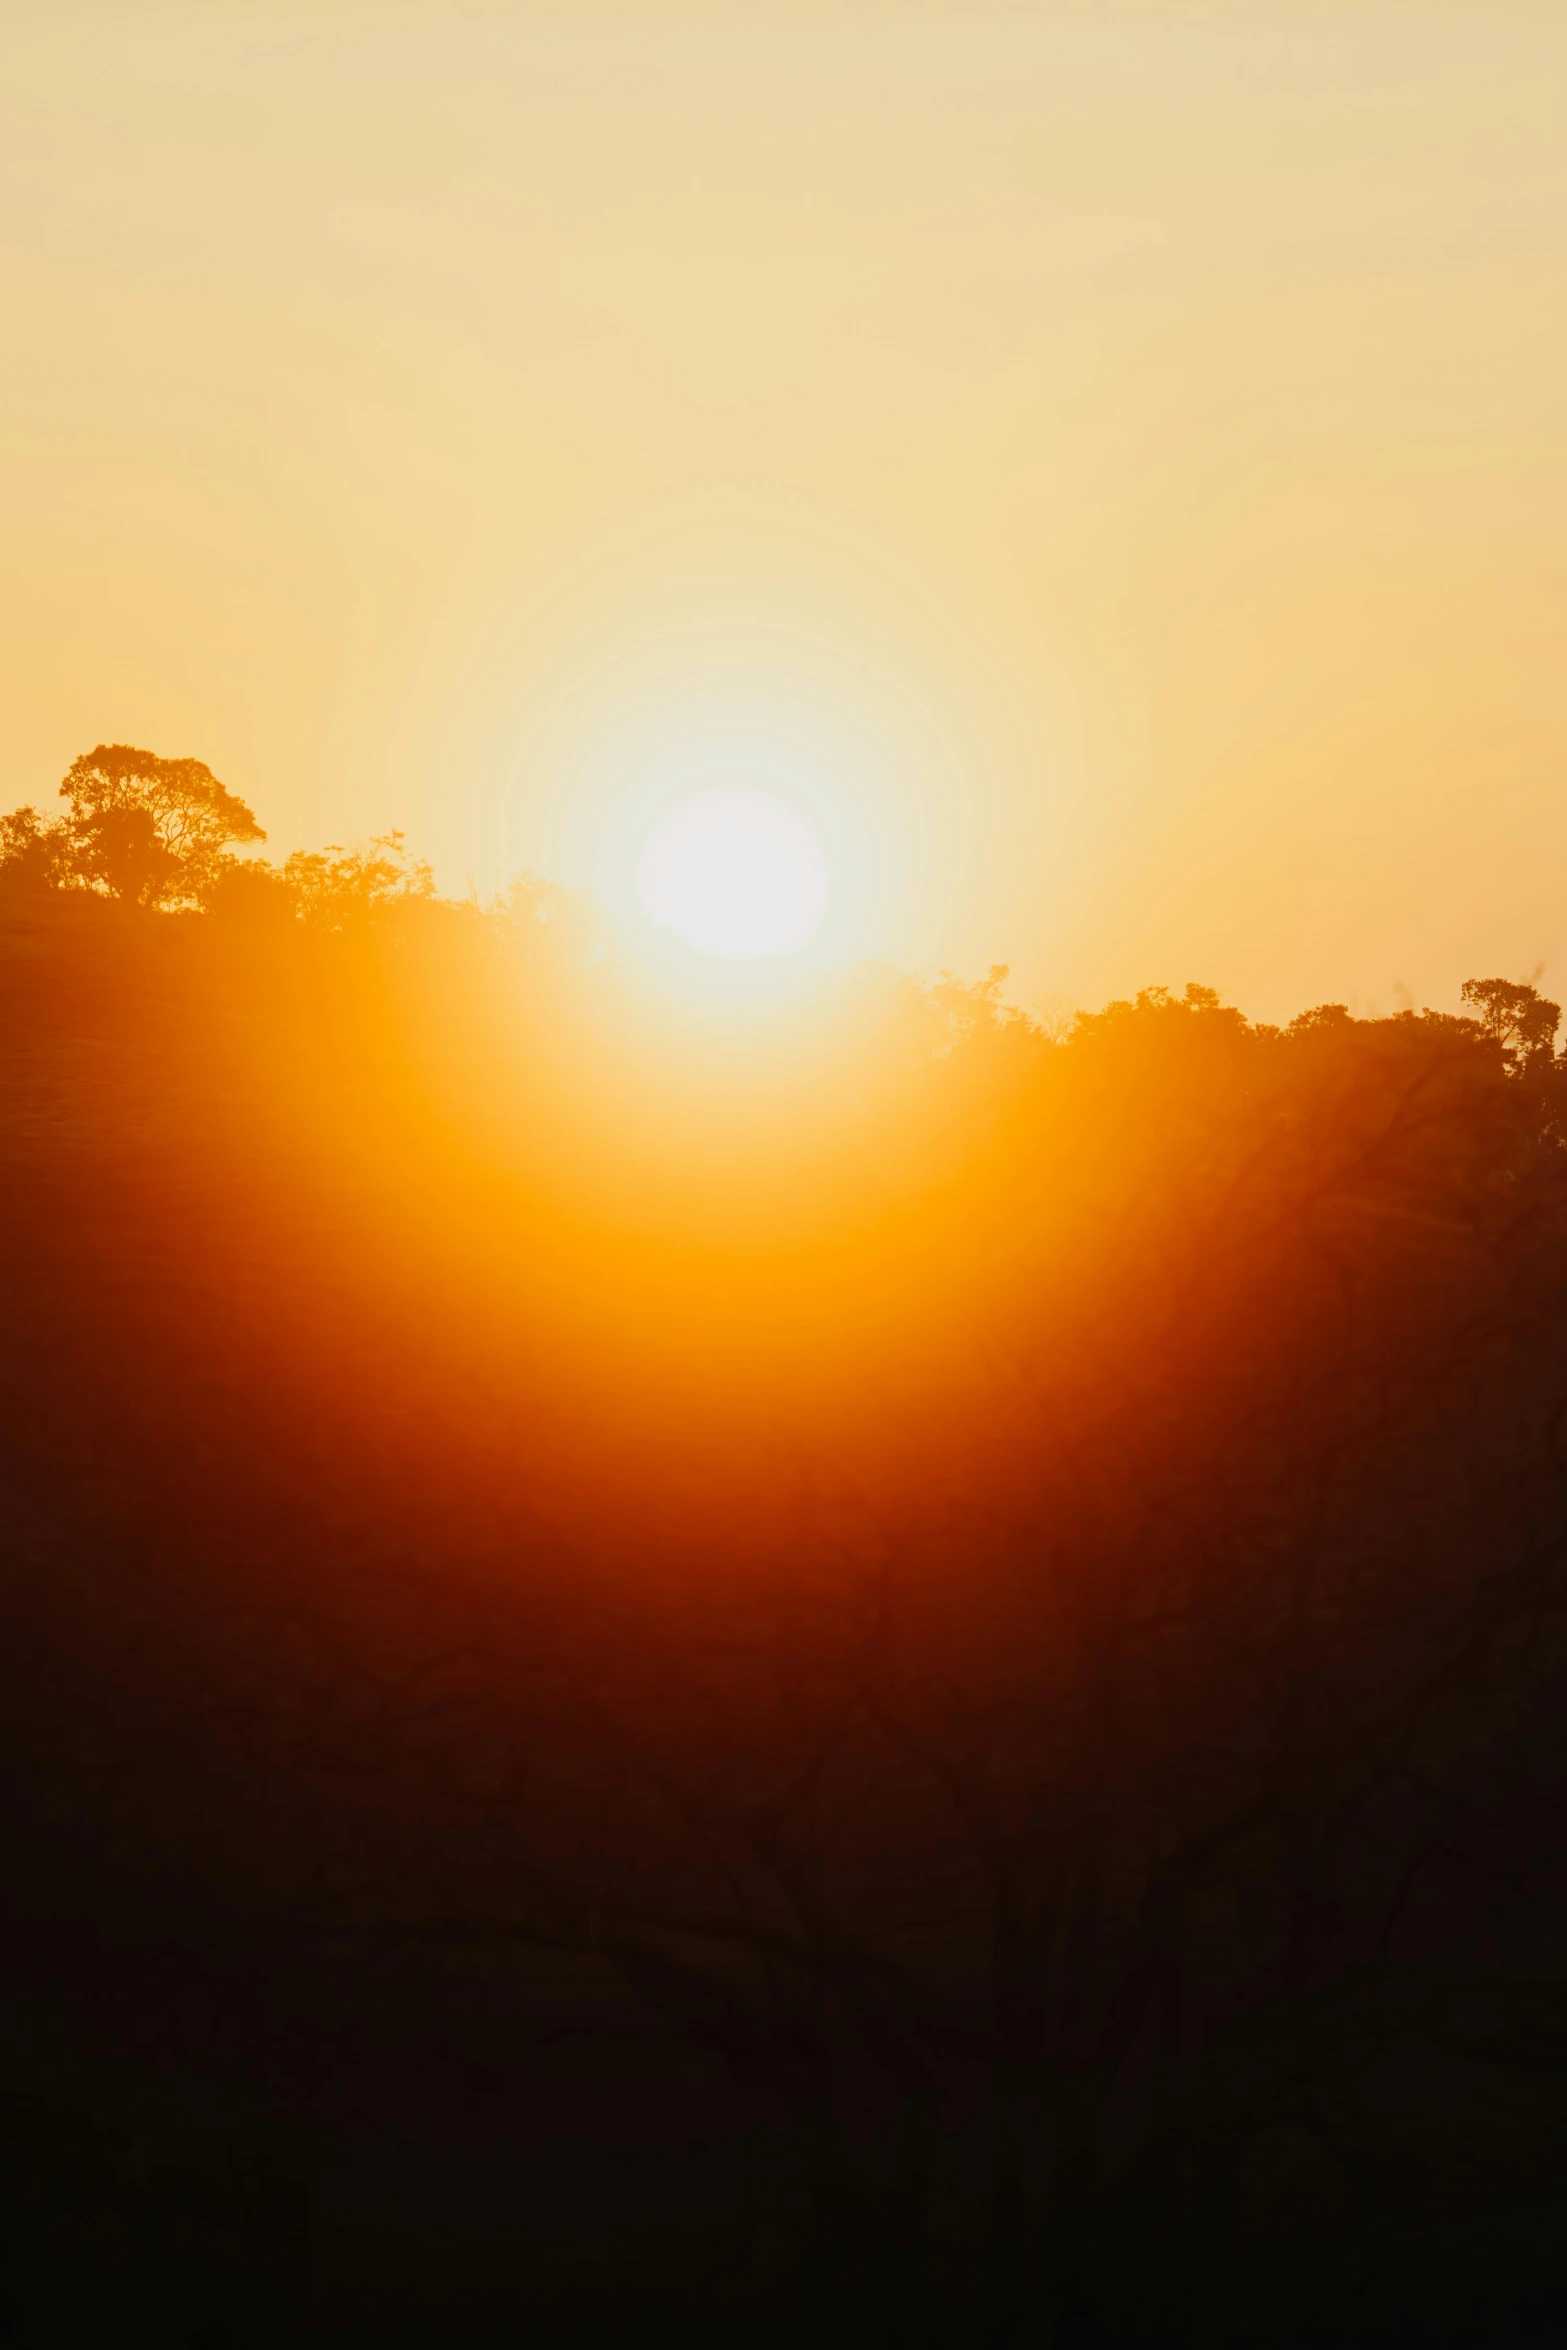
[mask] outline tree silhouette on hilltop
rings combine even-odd
[[[232,845],[257,843],[266,837],[252,810],[195,758],[167,759],[126,744],[100,745],[74,761],[59,789],[70,813],[50,824],[27,806],[0,820],[0,865],[44,885],[81,887],[149,909],[200,904]]]

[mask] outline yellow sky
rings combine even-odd
[[[0,7],[0,799],[46,796],[74,754],[104,737],[202,758],[257,805],[278,849],[402,823],[453,889],[519,865],[598,882],[683,758],[754,757],[796,779],[843,863],[844,947],[923,967],[1011,961],[1022,993],[1093,1001],[1143,983],[1201,978],[1264,1014],[1320,999],[1450,1001],[1465,974],[1567,968],[1567,7],[1326,0],[1165,0],[1141,6],[680,5],[222,4]]]

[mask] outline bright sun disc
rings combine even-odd
[[[737,788],[706,791],[680,802],[663,817],[648,840],[642,863],[641,895],[650,918],[702,952],[730,959],[754,959],[791,953],[805,946],[821,923],[830,896],[830,876],[821,845],[809,827],[784,802],[764,791]]]

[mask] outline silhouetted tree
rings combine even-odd
[[[1471,980],[1463,982],[1461,999],[1471,1007],[1484,1033],[1497,1041],[1517,1067],[1532,1070],[1551,1060],[1562,1007],[1541,997],[1532,985],[1499,979]]]
[[[50,824],[27,806],[0,820],[0,870],[17,882],[88,889],[149,908],[198,905],[228,862],[224,853],[234,843],[246,844],[266,838],[251,810],[195,759],[167,760],[127,745],[100,745],[74,762],[60,788],[70,813]]]
[[[29,805],[0,817],[0,882],[9,888],[35,892],[62,886],[71,875],[70,846],[63,823],[49,824]]]
[[[199,903],[231,844],[263,841],[265,835],[250,809],[218,781],[203,762],[193,759],[164,759],[126,745],[100,745],[74,762],[59,790],[71,809],[65,824],[66,852],[72,872],[108,893],[147,907]]]

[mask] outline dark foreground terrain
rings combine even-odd
[[[655,1046],[526,900],[504,918],[425,901],[326,931],[20,887],[0,907],[4,1560],[3,2338],[21,2344],[854,2346],[1513,2344],[1567,2340],[1567,1087],[1530,990],[1475,992],[1468,1018],[1356,1022],[1329,1006],[1280,1035],[1193,991],[1111,1007],[1053,1043],[1000,1012],[994,989],[865,987],[842,1012],[849,1059],[796,1058],[771,1095],[754,1046],[650,1092]]]

